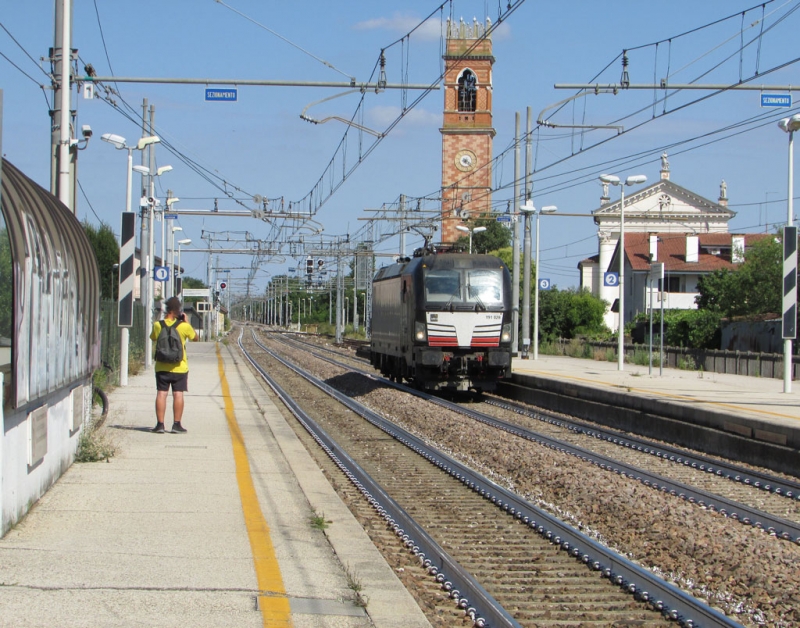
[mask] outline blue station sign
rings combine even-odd
[[[792,94],[765,94],[761,93],[761,107],[777,107],[788,108],[792,106]]]
[[[223,101],[234,102],[238,100],[238,88],[205,88],[205,101]]]

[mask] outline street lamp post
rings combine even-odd
[[[143,277],[145,281],[143,286],[146,290],[147,294],[145,316],[145,336],[146,340],[145,361],[145,366],[149,368],[152,364],[153,353],[152,342],[149,334],[153,324],[154,306],[154,285],[155,281],[153,275],[155,256],[154,225],[154,216],[158,202],[154,197],[155,178],[174,169],[169,164],[156,169],[152,169],[145,166],[134,166],[134,170],[150,178],[150,187],[148,201],[153,198],[148,214],[148,228],[149,232],[148,245],[148,262],[144,271]],[[162,257],[161,264],[165,262]]]
[[[188,239],[177,240],[178,248],[178,258],[176,271],[174,295],[179,297],[182,292],[182,280],[181,259],[181,246],[191,244],[192,240],[187,238]],[[180,290],[178,284],[178,279],[181,280]]]
[[[124,137],[113,134],[102,134],[101,139],[111,144],[118,150],[127,150],[126,189],[126,212],[131,212],[131,196],[133,165],[132,154],[133,150],[143,150],[147,146],[159,142],[160,138],[156,136],[141,137],[135,146],[128,146]],[[121,330],[120,353],[120,386],[127,386],[128,380],[129,336],[130,332],[128,326],[123,326]],[[149,339],[149,328],[145,333]],[[143,294],[139,296],[143,299]],[[118,298],[122,296],[118,294]]]
[[[162,265],[169,269],[169,276],[171,279],[173,270],[169,259],[169,251],[174,245],[174,237],[171,243],[167,243],[167,239],[165,233],[166,229],[167,215],[172,209],[173,204],[181,200],[176,197],[172,197],[172,191],[168,189],[167,193],[166,206],[161,213],[162,222],[161,235],[161,253]],[[172,296],[170,288],[172,282],[170,278],[170,283],[165,283],[163,287],[167,288],[166,294],[161,295],[167,298]]]
[[[165,257],[166,262],[165,263],[169,269],[169,281],[166,296],[168,298],[174,296],[174,291],[173,287],[175,283],[175,233],[179,231],[183,231],[182,227],[176,226],[172,226],[170,232],[170,236]]]
[[[793,227],[793,136],[795,131],[800,130],[800,114],[796,114],[790,117],[780,120],[778,124],[781,129],[789,134],[788,159],[788,187],[787,210],[787,218],[786,227]],[[793,367],[792,342],[792,338],[784,338],[784,382],[783,393],[790,393]]]
[[[527,358],[530,345],[530,307],[531,243],[530,214],[536,214],[535,281],[535,302],[533,352],[533,359],[538,360],[538,337],[539,289],[539,214],[544,213],[552,213],[557,210],[557,206],[546,206],[537,210],[529,199],[524,205],[519,208],[524,218],[523,265],[523,303],[522,324],[523,344],[522,357]]]
[[[469,234],[469,254],[472,254],[472,241],[473,233],[477,233],[482,232],[487,230],[487,228],[482,226],[480,227],[475,227],[471,229],[468,227],[461,225],[459,225],[455,228]]]
[[[533,339],[533,359],[538,361],[539,325],[539,295],[540,291],[539,284],[539,272],[540,268],[539,257],[540,230],[539,223],[540,213],[550,214],[557,211],[557,207],[553,205],[541,207],[536,213],[536,232],[535,255],[535,299],[534,316]]]
[[[624,190],[624,186],[630,186],[645,183],[647,179],[645,175],[632,175],[627,177],[624,182],[617,176],[613,175],[604,174],[599,177],[601,182],[617,186],[619,186],[621,191],[620,214],[619,259],[619,272],[618,285],[619,289],[618,308],[618,371],[624,370],[624,263],[625,259],[624,238],[624,203],[625,197]]]

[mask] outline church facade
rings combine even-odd
[[[580,285],[610,304],[604,320],[609,328],[618,329],[618,306],[619,288],[613,276],[609,277],[607,273],[619,273],[619,255],[623,255],[625,275],[624,323],[630,322],[637,313],[649,311],[651,303],[654,309],[696,309],[697,284],[703,275],[721,269],[733,269],[744,260],[746,250],[755,239],[764,238],[766,234],[730,234],[727,224],[736,214],[728,208],[727,187],[724,181],[720,184],[720,195],[715,203],[671,181],[669,164],[666,153],[662,158],[660,180],[651,185],[625,194],[624,214],[625,251],[619,249],[621,208],[620,201],[612,202],[608,194],[608,186],[604,185],[601,206],[592,212],[598,227],[598,254],[579,262]],[[664,282],[650,281],[651,266],[656,261],[664,264]],[[663,282],[663,292],[658,289]]]

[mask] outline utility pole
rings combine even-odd
[[[523,289],[525,290],[524,299],[524,310],[523,330],[528,332],[523,334],[523,342],[527,344],[523,350],[527,359],[530,348],[530,281],[531,270],[530,266],[531,224],[530,217],[526,215],[524,224],[525,234],[526,259],[524,261]],[[524,191],[525,205],[532,204],[532,174],[533,170],[532,153],[532,111],[530,105],[527,109],[526,137],[525,141],[526,153],[525,187]],[[538,291],[538,286],[535,286],[534,290]]]
[[[520,294],[519,290],[520,268],[519,256],[520,240],[520,223],[518,219],[520,200],[520,114],[518,111],[515,115],[514,171],[514,195],[512,213],[514,220],[514,233],[512,251],[512,327],[513,331],[512,338],[512,354],[519,354],[519,304]]]
[[[51,193],[58,196],[59,200],[74,212],[74,200],[71,183],[71,157],[72,153],[71,140],[71,63],[72,58],[71,41],[72,7],[71,0],[55,0],[55,21],[54,44],[51,54],[53,72],[54,94],[54,106],[51,116]]]

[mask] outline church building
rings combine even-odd
[[[604,321],[610,329],[618,329],[618,306],[619,288],[615,274],[619,272],[619,255],[624,255],[625,280],[624,321],[629,323],[637,313],[649,311],[652,296],[653,309],[694,309],[698,281],[705,274],[721,269],[732,269],[744,261],[746,250],[754,240],[767,237],[763,234],[730,234],[727,224],[736,214],[728,208],[727,185],[722,180],[718,202],[710,201],[671,181],[669,161],[663,154],[659,181],[649,186],[626,193],[624,213],[625,251],[619,251],[620,215],[620,201],[612,202],[609,196],[608,184],[604,184],[600,207],[592,212],[598,227],[598,254],[578,263],[581,288],[586,288],[610,304]],[[659,282],[655,281],[650,295],[650,269],[654,262],[664,263],[663,293],[659,291]]]

